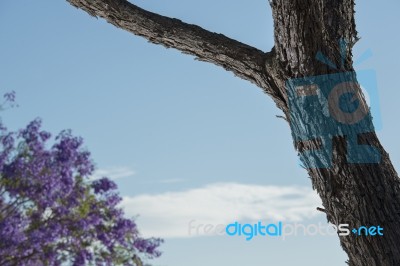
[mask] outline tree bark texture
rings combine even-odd
[[[353,72],[351,48],[358,39],[354,19],[354,0],[270,0],[274,20],[275,44],[271,51],[266,53],[220,34],[210,32],[195,25],[185,23],[177,19],[165,17],[142,9],[124,0],[66,0],[72,5],[85,11],[93,16],[103,18],[113,25],[145,38],[150,42],[170,47],[195,56],[198,60],[210,62],[232,72],[237,76],[255,84],[269,94],[290,122],[295,149],[300,153],[306,150],[322,148],[317,140],[302,142],[295,138],[295,130],[301,130],[305,132],[318,130],[325,125],[325,121],[313,116],[304,116],[291,112],[290,108],[303,108],[299,106],[289,106],[289,98],[287,90],[287,81],[296,78],[348,72]],[[332,151],[325,150],[332,153],[332,167],[306,167],[314,186],[321,198],[328,221],[334,224],[349,224],[351,228],[378,225],[384,228],[384,236],[357,236],[353,234],[339,237],[341,245],[349,257],[348,264],[357,266],[392,265],[400,265],[400,184],[398,176],[387,154],[381,145],[373,130],[357,136],[357,143],[375,147],[379,152],[381,157],[379,163],[349,163],[347,155],[349,147],[346,135],[332,136]],[[317,60],[315,55],[319,52],[323,54],[339,67],[334,68]],[[348,45],[344,47],[339,44],[341,39],[347,40]],[[360,91],[361,104],[366,104]]]

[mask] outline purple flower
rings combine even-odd
[[[11,102],[15,102],[16,95],[15,91],[10,91],[12,92],[5,93],[3,97],[4,97],[5,100]]]
[[[93,189],[96,194],[108,192],[108,191],[116,189],[117,187],[115,183],[109,179],[105,177],[101,178],[101,179],[93,181],[92,186]]]
[[[145,239],[141,238],[138,238],[134,241],[134,245],[137,250],[141,252],[145,253],[150,257],[159,257],[161,254],[162,253],[156,249],[160,246],[159,245],[163,242],[163,240],[158,238]]]
[[[88,178],[94,168],[89,152],[82,149],[83,139],[72,136],[71,131],[64,131],[57,137],[53,146],[49,148],[50,133],[41,130],[41,119],[35,119],[25,128],[17,132],[9,132],[1,124],[0,141],[0,265],[60,265],[65,264],[84,265],[91,261],[101,265],[113,265],[115,261],[121,261],[121,254],[131,254],[127,258],[142,254],[148,257],[156,257],[161,254],[157,249],[162,240],[140,238],[136,223],[132,220],[124,218],[124,212],[116,206],[122,200],[116,191],[117,187],[113,181],[104,178],[90,182]],[[128,259],[125,265],[136,265],[132,259]]]

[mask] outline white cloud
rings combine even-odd
[[[170,237],[189,237],[189,224],[192,220],[192,225],[207,224],[218,225],[231,223],[235,221],[275,221],[298,222],[315,216],[319,213],[314,209],[322,204],[316,192],[309,188],[296,186],[268,186],[231,183],[217,183],[202,187],[179,192],[169,192],[153,195],[141,195],[133,197],[124,197],[122,206],[128,216],[140,215],[137,221],[141,231],[145,236]]]
[[[128,177],[135,175],[135,171],[127,167],[112,167],[114,168],[103,169],[99,169],[95,171],[92,177],[92,179],[98,179],[103,177],[107,177],[111,179],[116,179]]]

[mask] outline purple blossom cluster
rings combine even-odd
[[[2,125],[0,131],[0,265],[64,265],[65,263],[75,265],[137,265],[139,258],[153,258],[162,255],[157,249],[163,240],[156,238],[144,239],[140,235],[134,220],[124,218],[124,213],[117,205],[122,200],[116,191],[117,187],[114,182],[106,178],[92,181],[89,179],[94,169],[89,152],[82,149],[83,139],[74,136],[68,131],[64,131],[58,135],[50,146],[51,134],[41,130],[41,121],[36,119],[25,128],[17,132],[9,132]],[[14,99],[12,95],[7,95],[9,101]]]
[[[9,105],[9,107],[14,107],[19,106],[16,103],[16,95],[15,91],[10,91],[12,92],[8,92],[3,95],[4,101],[1,105],[0,108],[3,108],[7,105]]]

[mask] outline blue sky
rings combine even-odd
[[[258,238],[248,242],[238,237],[188,235],[188,222],[218,224],[235,220],[284,220],[288,222],[326,223],[326,217],[314,210],[320,204],[305,171],[299,166],[292,144],[288,125],[281,119],[276,118],[280,113],[271,100],[256,87],[215,66],[195,60],[174,50],[157,46],[94,18],[62,1],[31,1],[9,0],[0,2],[0,92],[15,90],[20,107],[2,113],[3,121],[12,129],[21,128],[36,116],[43,119],[44,128],[54,133],[69,128],[85,139],[86,147],[91,151],[98,170],[97,175],[108,175],[115,179],[125,200],[123,205],[128,215],[140,215],[138,222],[144,234],[165,236],[164,255],[152,263],[157,266],[284,265],[330,265],[343,265],[346,257],[336,236],[296,236],[285,240]],[[383,127],[378,133],[394,164],[398,169],[400,159],[398,114],[397,110],[400,91],[398,80],[400,38],[398,32],[400,3],[395,0],[375,1],[357,1],[356,22],[361,39],[354,51],[355,59],[368,49],[372,50],[374,56],[356,67],[360,69],[373,68],[377,74],[382,122]],[[273,44],[272,17],[267,1],[212,0],[198,1],[160,1],[148,0],[134,2],[143,8],[199,25],[209,30],[219,32],[268,52]]]

